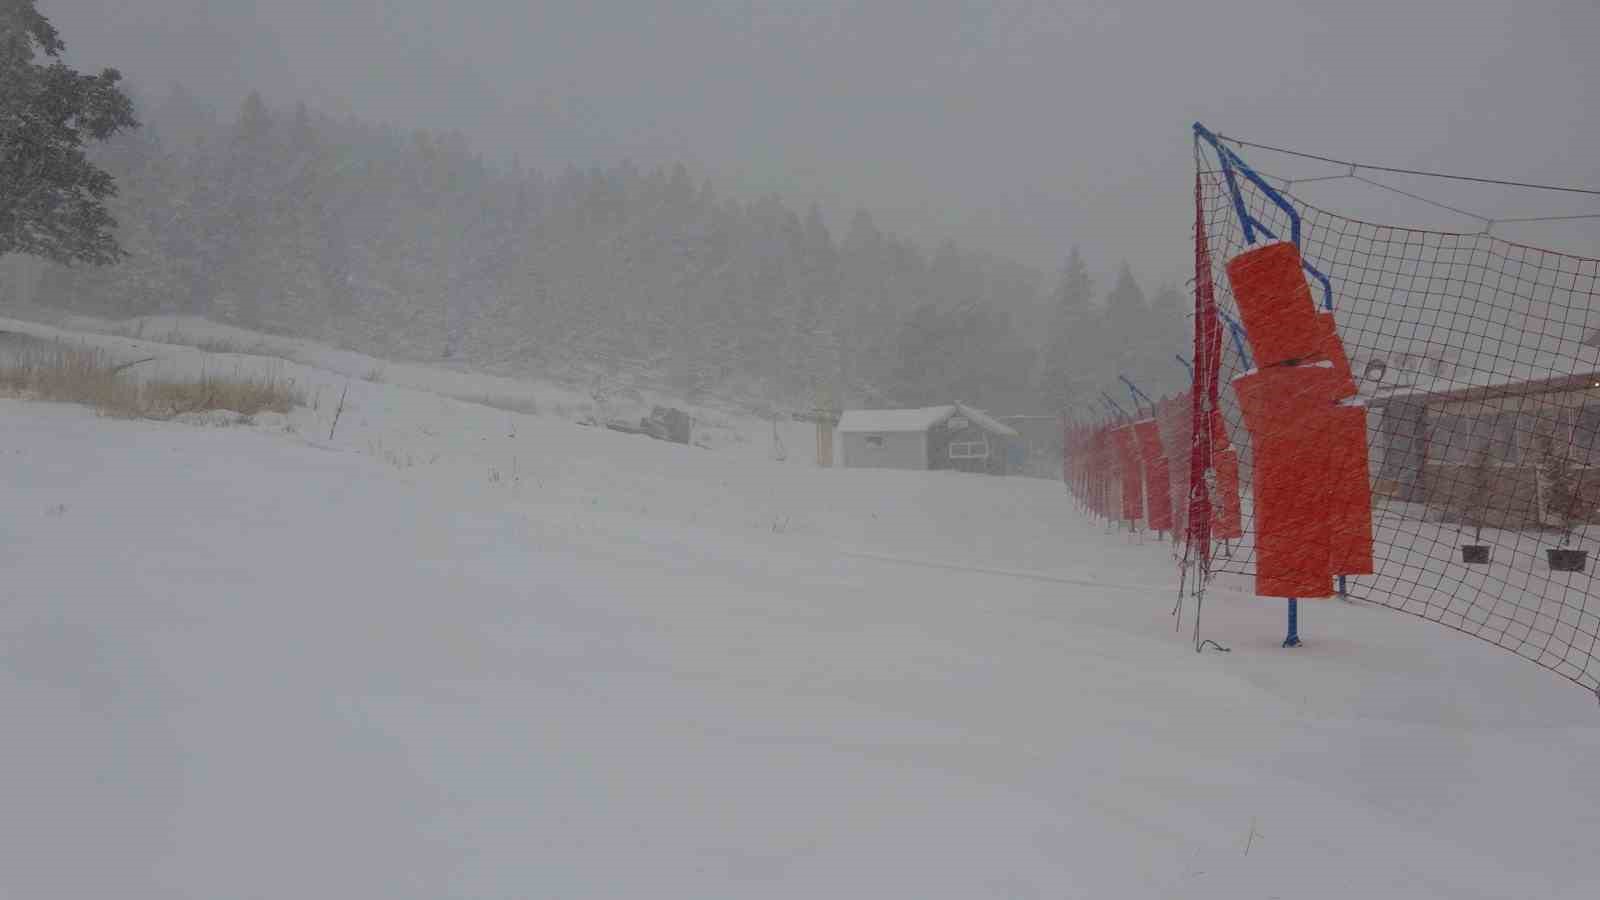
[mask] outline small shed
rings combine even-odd
[[[978,409],[960,404],[913,409],[855,410],[844,412],[838,426],[843,466],[853,468],[944,469],[991,474],[1010,474],[1014,469],[1019,433]]]

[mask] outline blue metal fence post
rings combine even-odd
[[[1251,215],[1243,200],[1236,173],[1242,175],[1256,186],[1266,198],[1283,210],[1290,222],[1290,239],[1297,248],[1302,246],[1301,217],[1293,204],[1224,144],[1218,136],[1196,121],[1192,128],[1198,140],[1203,140],[1211,146],[1216,154],[1233,203],[1236,217],[1243,230],[1246,243],[1254,245],[1257,231],[1274,240],[1279,239],[1263,222]],[[1323,293],[1323,308],[1331,313],[1334,308],[1331,279],[1308,260],[1302,259],[1303,268],[1322,285]],[[1299,646],[1297,599],[1288,598],[1288,633],[1283,643],[1284,648]],[[1223,316],[1231,330],[1237,352],[1246,367],[1250,365],[1242,337],[1243,328],[1224,312]],[[1347,597],[1346,575],[1338,576],[1338,596]]]
[[[1253,365],[1245,343],[1244,330],[1240,323],[1227,313],[1219,309],[1219,315],[1229,327],[1230,335],[1233,341],[1236,353],[1241,363],[1248,369]]]
[[[1127,414],[1113,398],[1109,396],[1106,392],[1102,391],[1101,396],[1104,400],[1115,412],[1118,417],[1124,420],[1128,419]]]
[[[1133,401],[1136,415],[1140,413],[1140,405],[1141,401],[1150,407],[1153,415],[1156,408],[1155,402],[1136,385],[1133,381],[1123,374],[1119,374],[1119,379],[1125,383],[1129,389],[1133,397]]]

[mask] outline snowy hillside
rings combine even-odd
[[[795,463],[814,462],[815,427],[789,418],[785,409],[757,401],[741,405],[711,400],[689,405],[680,396],[651,388],[649,378],[635,378],[624,372],[593,373],[585,380],[559,382],[510,378],[487,374],[468,367],[395,362],[303,339],[261,333],[193,317],[146,316],[124,322],[77,316],[59,317],[56,326],[0,317],[0,334],[53,345],[96,349],[124,362],[144,362],[129,371],[129,378],[196,377],[206,373],[241,374],[293,381],[306,389],[312,400],[310,414],[295,419],[308,433],[330,430],[338,401],[348,384],[354,409],[376,384],[405,390],[375,392],[405,406],[425,400],[431,407],[486,407],[503,412],[537,413],[573,422],[602,423],[611,419],[636,420],[657,404],[685,407],[695,419],[694,440],[699,446]],[[384,417],[378,428],[412,424],[412,418]],[[342,418],[339,435],[353,423]],[[776,442],[771,414],[778,413]],[[472,415],[504,415],[467,410]]]
[[[1591,697],[1514,656],[1414,619],[1353,603],[1303,604],[1304,649],[1281,651],[1282,606],[1218,591],[1207,600],[1206,631],[1233,651],[1196,655],[1171,620],[1174,574],[1168,548],[1087,525],[1055,482],[931,473],[815,470],[803,428],[793,432],[789,464],[771,462],[759,421],[727,417],[710,448],[676,446],[569,422],[551,389],[335,355],[305,345],[269,356],[226,354],[0,322],[0,329],[85,342],[145,363],[129,372],[267,371],[303,386],[312,406],[229,428],[99,418],[84,408],[0,399],[0,707],[7,711],[0,811],[0,897],[1217,897],[1596,897],[1600,888],[1593,838],[1600,833],[1600,713]],[[497,394],[533,398],[540,415],[451,398]]]

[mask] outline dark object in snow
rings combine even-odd
[[[692,428],[692,420],[688,414],[679,409],[656,406],[650,415],[639,420],[637,426],[625,420],[614,419],[606,422],[606,427],[611,430],[631,434],[643,434],[659,440],[687,445],[691,444]]]
[[[1486,545],[1469,544],[1461,546],[1462,562],[1468,564],[1488,564],[1491,560],[1490,547]]]
[[[1568,572],[1584,572],[1586,568],[1587,550],[1568,548],[1547,548],[1547,556],[1549,568],[1553,571]]]
[[[692,421],[689,415],[680,409],[657,406],[653,408],[651,415],[640,422],[651,436],[663,440],[686,445],[691,443]]]

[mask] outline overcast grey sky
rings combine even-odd
[[[41,0],[79,65],[115,65],[152,92],[179,79],[229,114],[252,86],[279,103],[302,98],[321,109],[416,126],[461,128],[488,155],[540,166],[681,159],[737,191],[773,190],[800,204],[817,199],[836,217],[865,206],[885,225],[929,242],[950,237],[1050,268],[1077,242],[1102,275],[1123,257],[1148,278],[1182,278],[1190,266],[1193,119],[1238,136],[1368,162],[1594,186],[1600,183],[1600,59],[1600,4],[1593,0],[1119,0],[593,0],[587,3],[516,0]],[[1580,212],[1600,205],[1571,197],[1483,192],[1445,183],[1405,185],[1498,216]],[[1469,223],[1337,182],[1322,188],[1315,199],[1362,215],[1438,225]],[[1513,234],[1595,253],[1600,235],[1593,227]],[[1315,168],[1251,153],[1260,168],[1293,174]]]

